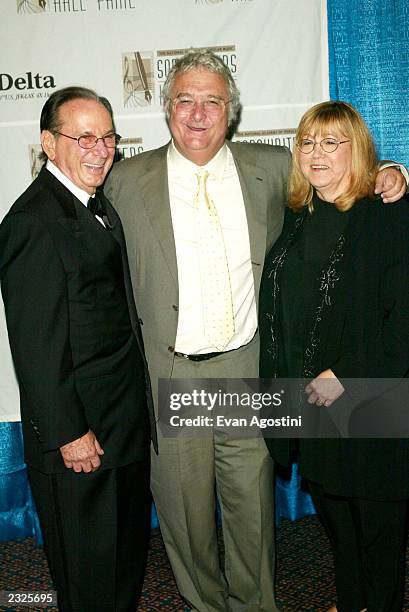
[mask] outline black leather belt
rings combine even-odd
[[[184,358],[193,361],[197,362],[211,359],[217,356],[222,355],[231,351],[219,352],[215,352],[200,354],[196,354],[190,355],[182,353],[176,351],[174,352],[175,356]]]

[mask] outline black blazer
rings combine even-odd
[[[409,368],[409,205],[404,201],[394,204],[361,200],[351,209],[347,226],[317,279],[315,288],[316,302],[311,309],[310,327],[306,332],[307,342],[304,353],[304,376],[310,379],[329,367],[343,383],[346,391],[328,410],[351,415],[348,432],[354,436],[364,426],[370,438],[365,439],[300,440],[301,470],[306,477],[321,483],[333,494],[385,499],[409,497],[409,422],[407,418],[409,401],[407,380],[400,384],[398,380],[408,376]],[[301,236],[303,220],[307,212],[295,214],[288,211],[282,235],[266,259],[260,297],[261,377],[268,378],[281,375],[276,357],[275,343],[280,343],[275,299],[277,295],[275,284],[281,275],[276,263],[281,265],[287,253]],[[288,441],[266,439],[271,454],[283,465],[290,460]],[[387,430],[391,435],[406,437],[380,440]],[[363,385],[354,378],[377,380]]]
[[[0,277],[11,349],[19,384],[26,460],[29,465],[47,473],[66,470],[58,448],[93,429],[105,452],[101,467],[116,467],[145,457],[149,446],[149,431],[156,442],[150,385],[139,325],[131,288],[124,238],[120,219],[110,204],[106,201],[109,229],[104,228],[86,207],[44,167],[39,175],[12,207],[0,226]]]

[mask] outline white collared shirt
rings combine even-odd
[[[90,197],[95,197],[95,194],[91,195],[86,192],[73,183],[52,161],[48,159],[46,163],[46,169],[58,179],[76,198],[80,200],[82,204],[86,207],[88,207],[88,201]],[[106,228],[104,221],[98,216],[95,218]]]
[[[204,332],[202,292],[199,261],[196,218],[197,212],[194,202],[197,185],[196,174],[200,168],[208,170],[207,191],[217,210],[223,233],[230,275],[235,325],[235,333],[224,350],[231,350],[247,344],[253,337],[257,328],[257,317],[254,285],[247,218],[239,178],[232,154],[225,144],[204,167],[197,166],[179,153],[172,142],[168,150],[168,180],[171,214],[175,241],[178,272],[179,298],[179,315],[175,351],[188,354],[198,354],[217,352],[217,348],[209,344]]]
[[[88,200],[92,196],[77,186],[55,165],[52,161],[48,159],[46,163],[46,169],[52,174],[78,199],[87,207]]]

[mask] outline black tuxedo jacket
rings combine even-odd
[[[105,228],[79,200],[49,172],[44,168],[26,191],[15,203],[0,225],[0,277],[11,349],[19,383],[26,461],[30,466],[47,473],[66,470],[58,448],[93,429],[105,452],[101,467],[116,467],[144,458],[148,450],[150,428],[155,441],[155,429],[149,380],[137,315],[132,295],[125,245],[121,223],[110,203],[106,201],[109,229]]]

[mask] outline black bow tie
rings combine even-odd
[[[105,216],[106,218],[106,210],[105,203],[98,193],[97,194],[96,192],[95,197],[90,197],[87,205],[90,211],[95,215],[101,218],[101,219]]]

